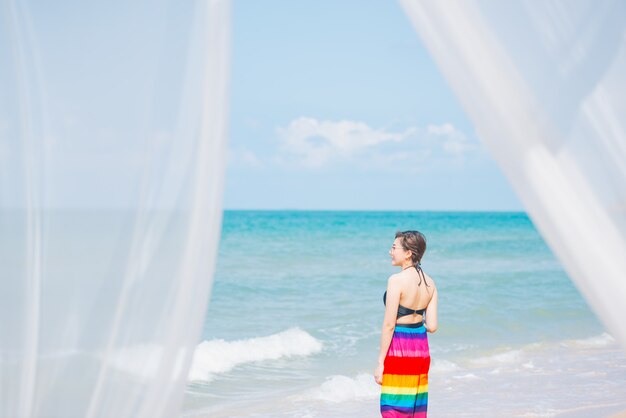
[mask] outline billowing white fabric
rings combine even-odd
[[[582,1],[578,0],[501,2],[468,0],[426,1],[401,0],[403,7],[473,122],[478,133],[510,181],[535,224],[591,307],[612,334],[626,347],[626,165],[626,3],[620,0]]]
[[[229,1],[174,2],[170,0],[86,2],[25,2],[6,0],[0,8],[0,417],[172,417],[180,411],[189,364],[199,337],[210,290],[221,225],[222,186],[225,169],[230,12]]]

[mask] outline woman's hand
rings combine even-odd
[[[381,362],[375,370],[374,374],[374,378],[377,384],[382,385],[382,381],[384,366]]]

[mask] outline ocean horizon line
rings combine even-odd
[[[521,214],[528,215],[527,211],[519,210],[502,210],[498,209],[482,210],[466,209],[468,210],[448,209],[326,209],[280,208],[260,208],[256,209],[250,208],[224,208],[223,212],[335,212],[333,213],[342,212],[375,213],[444,213],[453,214],[457,213],[461,214],[484,213],[515,214]]]

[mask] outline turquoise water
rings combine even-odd
[[[436,281],[439,293],[439,331],[431,336],[430,411],[440,416],[473,416],[468,404],[472,404],[477,416],[551,416],[570,413],[595,405],[619,406],[626,397],[626,360],[613,339],[603,329],[527,217],[524,213],[380,212],[287,211],[226,211],[215,279],[203,332],[203,343],[198,346],[185,402],[186,416],[296,417],[377,417],[377,388],[371,376],[376,357],[383,310],[382,297],[388,276],[399,270],[391,265],[388,252],[397,230],[418,229],[427,236],[428,246],[422,264],[425,271]],[[520,390],[526,394],[533,399],[515,396]],[[548,398],[544,391],[546,387],[554,388]],[[589,396],[590,387],[600,395]],[[493,415],[484,412],[497,410],[501,411]],[[503,399],[515,397],[518,403]]]

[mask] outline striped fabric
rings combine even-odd
[[[389,349],[385,358],[380,403],[382,418],[425,418],[427,414],[428,390],[428,374],[430,363],[428,340],[425,327],[420,323],[407,325],[400,324],[396,325]]]

